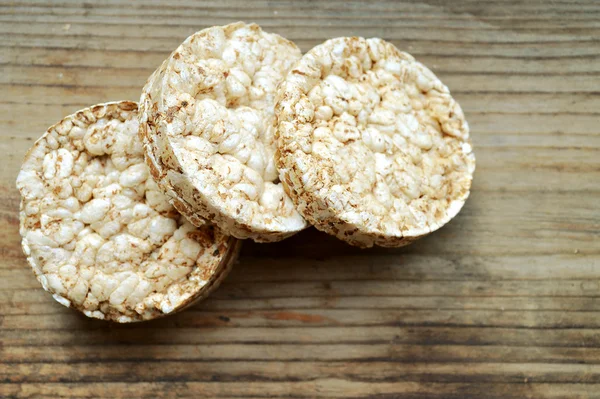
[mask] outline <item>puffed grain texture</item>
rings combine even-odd
[[[459,104],[452,98],[448,89],[432,72],[409,55],[383,40],[352,37],[331,39],[309,51],[291,70],[278,89],[275,110],[278,121],[277,138],[278,152],[276,158],[281,181],[302,215],[317,228],[358,247],[385,246],[403,246],[442,227],[459,212],[468,196],[475,167],[475,159],[469,139],[469,128]]]
[[[147,162],[154,178],[176,208],[194,224],[199,226],[207,219],[229,234],[242,239],[249,238],[259,242],[271,242],[283,239],[305,228],[306,222],[297,211],[279,181],[275,163],[275,119],[273,111],[276,86],[302,54],[294,44],[277,35],[264,32],[255,24],[246,25],[240,22],[221,27],[212,27],[198,32],[187,38],[151,76],[144,87],[140,101],[140,130]]]
[[[238,253],[240,242],[212,226],[194,227],[171,206],[152,178],[145,162],[138,133],[137,103],[123,101],[96,105],[71,115],[49,128],[28,152],[17,180],[17,187],[21,194],[20,230],[23,250],[37,278],[45,289],[61,304],[77,309],[90,317],[121,322],[148,320],[175,312],[204,297],[219,284],[229,270]]]

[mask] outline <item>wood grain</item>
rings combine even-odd
[[[130,2],[111,0],[99,4],[70,0],[0,1],[0,150],[4,156],[0,174],[0,398],[152,398],[193,397],[244,398],[284,397],[305,398],[600,398],[600,17],[600,3],[593,1],[458,1],[290,1],[194,0]],[[18,230],[18,195],[14,183],[23,155],[47,127],[73,111],[98,102],[125,99],[137,100],[145,79],[188,34],[210,25],[227,23],[240,19],[256,22],[297,42],[304,52],[329,37],[355,35],[384,37],[431,67],[462,104],[471,126],[478,162],[472,196],[459,216],[442,230],[404,249],[357,250],[311,229],[278,244],[246,244],[241,259],[227,281],[210,299],[183,313],[142,325],[113,325],[83,317],[57,304],[40,288],[21,254]]]

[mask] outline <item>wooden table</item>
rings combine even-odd
[[[110,0],[104,7],[91,2],[15,0],[0,5],[0,153],[0,397],[100,397],[111,398],[232,397],[493,398],[577,398],[600,397],[600,3],[589,1],[576,2],[466,1],[460,3],[437,0],[410,3],[346,1],[289,3],[282,1],[179,1],[175,2]],[[357,250],[312,229],[272,246],[246,243],[241,260],[224,285],[209,300],[181,314],[151,323],[121,326],[88,319],[59,305],[39,287],[20,250],[18,228],[18,195],[14,183],[24,153],[50,125],[81,107],[109,100],[138,99],[141,86],[152,71],[190,33],[210,25],[240,20],[254,21],[295,41],[305,51],[329,37],[355,35],[384,37],[419,58],[439,75],[462,105],[470,123],[478,162],[471,198],[457,218],[442,230],[404,249]]]

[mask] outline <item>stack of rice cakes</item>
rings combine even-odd
[[[311,225],[355,246],[403,246],[442,227],[459,212],[469,194],[475,163],[464,114],[445,86],[427,68],[382,39],[336,38],[317,46],[303,56],[295,44],[256,25],[240,23],[198,31],[183,42],[148,79],[138,104],[126,101],[101,104],[74,113],[48,129],[27,154],[16,184],[21,194],[21,229],[23,250],[41,285],[60,303],[96,318],[121,322],[143,321],[174,313],[207,296],[224,279],[236,259],[243,238],[265,243],[282,240]]]

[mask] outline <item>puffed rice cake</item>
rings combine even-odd
[[[137,103],[124,101],[96,105],[71,115],[49,128],[28,152],[17,180],[17,186],[21,194],[20,230],[23,250],[39,282],[60,304],[77,309],[90,317],[121,322],[131,322],[151,319],[175,312],[204,297],[219,284],[228,272],[238,253],[241,243],[212,226],[194,227],[172,207],[149,175],[149,169],[143,159],[142,145],[138,135]]]
[[[155,179],[177,209],[195,225],[202,225],[208,219],[229,234],[241,239],[249,238],[259,242],[279,241],[305,228],[307,223],[296,210],[279,181],[274,156],[276,149],[274,140],[275,120],[273,109],[276,86],[301,55],[296,45],[278,35],[264,32],[258,25],[239,22],[221,27],[212,27],[198,32],[187,38],[151,76],[145,86],[140,101],[140,135],[143,139],[147,162]]]
[[[452,98],[448,89],[432,72],[408,54],[381,39],[351,37],[331,39],[309,51],[291,70],[278,89],[275,110],[278,119],[277,142],[278,147],[277,162],[281,180],[302,215],[317,228],[358,247],[385,246],[403,246],[443,226],[459,212],[468,196],[475,167],[475,159],[469,139],[469,128],[459,104]]]

